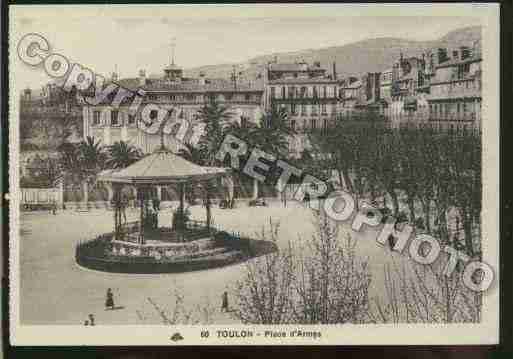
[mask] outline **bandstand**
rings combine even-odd
[[[229,169],[213,167],[203,167],[188,161],[162,146],[160,149],[122,170],[102,176],[97,180],[110,183],[113,190],[114,229],[112,242],[114,249],[138,251],[142,255],[150,255],[149,251],[171,251],[175,248],[187,247],[187,243],[203,239],[208,241],[213,231],[211,217],[211,191],[214,187],[217,180],[230,174]],[[202,201],[205,207],[205,221],[188,220],[184,206],[186,188],[190,190],[194,187],[199,188],[203,195]],[[169,220],[164,219],[160,215],[160,226],[158,214],[160,210],[157,200],[152,194],[156,186],[166,189],[172,188],[178,195],[178,208],[169,216]],[[122,193],[123,186],[130,186],[135,187],[137,195],[136,202],[140,211],[139,220],[127,223],[125,211],[127,202]]]
[[[212,191],[221,179],[231,177],[231,171],[225,168],[200,166],[188,161],[165,148],[163,144],[161,148],[122,170],[104,172],[97,179],[110,185],[113,193],[112,199],[114,223],[114,231],[80,243],[76,246],[75,257],[78,264],[86,268],[110,272],[135,273],[169,273],[212,268],[235,263],[276,250],[275,244],[265,240],[255,240],[224,231],[212,225],[211,202]],[[186,192],[193,193],[194,188],[199,190],[200,203],[205,206],[205,222],[190,219],[184,205]],[[160,213],[159,202],[154,190],[157,185],[161,189],[172,190],[178,194],[178,207],[171,213]],[[124,187],[135,187],[137,193],[135,202],[139,208],[138,219],[132,222],[127,221],[126,210],[129,201],[123,191]],[[233,188],[228,188],[228,193],[233,196]],[[234,183],[230,179],[226,183]]]

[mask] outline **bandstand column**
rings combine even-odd
[[[119,241],[120,233],[120,226],[121,222],[120,217],[120,197],[120,185],[118,184],[113,184],[107,187],[110,188],[109,195],[109,197],[112,201],[114,217],[114,238]],[[109,200],[109,206],[111,203]]]
[[[157,197],[159,201],[162,201],[162,186],[157,186],[156,189],[157,193]]]
[[[205,203],[206,209],[206,225],[208,230],[210,230],[211,224],[211,209],[210,204],[211,206],[210,199],[210,190],[208,182],[204,185],[206,185],[205,190],[206,188],[206,205]]]
[[[145,196],[145,189],[141,187],[136,187],[137,193],[139,197],[140,207],[140,221],[139,242],[140,244],[144,244],[144,210],[145,202],[144,204]]]

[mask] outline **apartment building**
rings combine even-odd
[[[445,49],[439,49],[435,73],[431,83],[430,95],[428,99],[430,112],[430,120],[434,127],[453,129],[480,129],[481,115],[482,90],[481,69],[482,59],[479,41],[472,47],[463,46],[449,52]]]

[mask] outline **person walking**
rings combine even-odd
[[[95,324],[95,319],[93,314],[89,314],[89,322],[91,326],[94,326]]]
[[[105,301],[106,310],[110,309],[112,310],[114,309],[114,305],[113,294],[111,288],[108,288],[106,295],[106,303]]]
[[[221,312],[228,312],[228,293],[225,291],[222,295],[222,303]]]

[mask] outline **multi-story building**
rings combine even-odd
[[[380,81],[381,73],[367,73],[363,75],[361,81],[362,85],[359,92],[359,100],[357,106],[361,110],[363,114],[370,115],[370,116],[383,114],[384,110],[387,106],[386,102],[382,101],[380,91],[381,90]]]
[[[429,92],[429,72],[426,72],[426,63],[425,58],[412,57],[404,58],[401,52],[400,60],[393,64],[392,73],[392,83],[391,92],[392,102],[390,108],[390,116],[394,118],[411,117],[415,114],[415,118],[427,117],[429,112],[426,96]]]
[[[338,82],[334,79],[336,75],[335,65],[332,75],[327,74],[326,69],[322,68],[318,61],[311,66],[304,62],[296,63],[272,63],[268,65],[265,101],[268,108],[275,106],[286,109],[288,116],[287,121],[290,128],[298,132],[298,134],[289,139],[289,152],[293,155],[299,155],[304,149],[309,147],[306,136],[303,132],[314,130],[325,130],[334,124],[338,113]]]
[[[458,49],[453,49],[449,55],[446,49],[439,49],[437,61],[435,68],[435,74],[431,81],[431,90],[428,98],[430,113],[430,120],[434,126],[438,128],[461,129],[480,129],[481,113],[481,65],[482,59],[479,41],[472,48],[463,46]]]
[[[270,106],[277,106],[286,109],[288,114],[288,125],[294,130],[305,130],[327,128],[335,119],[337,114],[338,92],[338,82],[331,76],[326,74],[326,70],[320,67],[320,63],[316,63],[312,66],[302,62],[293,64],[279,63],[269,63],[266,90],[266,103]]]
[[[155,104],[164,109],[177,111],[179,118],[184,119],[193,126],[199,125],[198,112],[208,101],[214,100],[227,108],[234,121],[242,122],[247,121],[258,122],[262,116],[263,106],[262,101],[264,88],[262,80],[244,81],[208,78],[202,73],[199,78],[187,78],[183,76],[183,70],[173,63],[164,68],[164,75],[159,78],[148,78],[143,70],[139,71],[139,78],[129,78],[116,81],[120,86],[132,91],[144,90],[145,94],[142,100],[142,106],[149,103]],[[109,145],[117,141],[128,141],[140,148],[145,153],[153,152],[160,144],[160,135],[148,133],[139,128],[137,116],[130,113],[129,104],[113,107],[110,103],[95,105],[85,105],[83,109],[84,131],[84,136],[92,136],[101,139],[103,145]],[[180,143],[174,138],[175,133],[165,134],[167,146],[176,151],[180,148]]]
[[[340,81],[339,90],[339,99],[340,103],[339,107],[340,117],[342,119],[349,119],[354,118],[357,114],[357,105],[359,104],[362,93],[362,81],[355,77],[349,77]]]
[[[383,110],[382,114],[386,117],[390,117],[392,98],[391,92],[392,88],[393,70],[390,68],[381,72],[379,81],[380,85],[380,99],[384,102]]]

